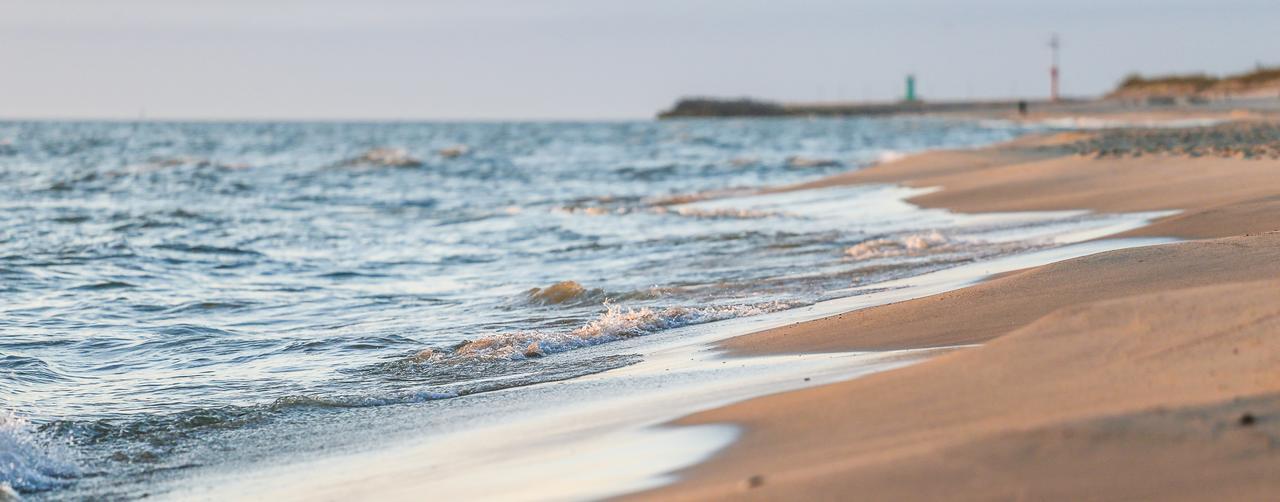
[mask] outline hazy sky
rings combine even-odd
[[[1280,0],[1083,0],[1051,2],[1028,0],[951,1],[947,0],[447,0],[289,1],[253,0],[0,0],[0,117],[137,117],[142,110],[151,118],[384,118],[393,119],[646,118],[683,95],[747,95],[779,100],[881,100],[899,97],[905,73],[916,72],[924,98],[1039,96],[1048,93],[1049,33],[1062,34],[1063,93],[1081,95],[1102,93],[1129,72],[1207,71],[1217,73],[1246,70],[1258,63],[1280,63]]]

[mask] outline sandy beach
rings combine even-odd
[[[735,355],[881,350],[980,344],[911,366],[850,381],[759,398],[686,417],[673,425],[732,423],[743,427],[741,438],[703,464],[679,472],[679,482],[632,498],[659,500],[755,499],[838,500],[966,499],[970,500],[1263,499],[1280,491],[1280,312],[1280,161],[1266,149],[1275,142],[1265,121],[1181,130],[1107,131],[1032,137],[988,149],[932,152],[782,190],[799,190],[849,184],[892,183],[940,189],[909,201],[922,206],[968,212],[1086,209],[1103,212],[1177,210],[1181,212],[1120,236],[1176,236],[1184,242],[1107,252],[1002,275],[968,288],[763,331],[722,342],[722,348]],[[1165,146],[1202,142],[1215,148],[1180,150]]]

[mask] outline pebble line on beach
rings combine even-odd
[[[1280,123],[1231,123],[1205,127],[1185,128],[1141,128],[1137,129],[1121,128],[1103,130],[1089,138],[1066,145],[1065,149],[1082,156],[1092,156],[1096,158],[1119,157],[1135,157],[1147,154],[1169,154],[1196,157],[1207,156],[1252,159],[1280,159]]]

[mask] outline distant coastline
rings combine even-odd
[[[1040,99],[960,100],[941,101],[913,100],[870,102],[786,103],[748,97],[726,98],[699,96],[681,98],[672,107],[657,114],[658,119],[731,117],[839,116],[863,116],[936,113],[983,114],[1020,111],[1020,104],[1033,111],[1051,108],[1056,110],[1088,108],[1140,105],[1157,106],[1206,104],[1215,101],[1230,101],[1234,99],[1262,99],[1280,97],[1280,67],[1260,66],[1250,71],[1221,77],[1200,73],[1148,77],[1136,73],[1128,76],[1106,95],[1095,98]]]
[[[1048,100],[1024,100],[936,101],[859,102],[847,103],[781,103],[750,98],[731,98],[691,97],[680,99],[673,107],[658,114],[659,119],[682,118],[800,116],[866,116],[935,113],[964,113],[1015,112],[1021,102],[1030,107],[1042,107],[1046,105],[1075,104],[1088,103],[1087,99],[1064,99],[1055,103]]]

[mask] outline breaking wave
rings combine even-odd
[[[400,148],[379,147],[368,150],[358,156],[343,161],[340,165],[345,166],[369,166],[392,167],[419,167],[424,164],[421,160],[412,156],[407,150]]]
[[[889,163],[897,161],[907,157],[909,153],[893,150],[886,150],[878,154],[875,163],[880,164]]]
[[[896,238],[878,238],[862,242],[845,249],[845,255],[855,259],[862,260],[891,257],[920,255],[926,253],[952,250],[956,247],[955,243],[942,234],[936,231],[926,233],[914,234]]]
[[[541,306],[563,306],[574,307],[593,306],[612,301],[637,301],[650,300],[672,294],[677,288],[666,288],[654,286],[649,288],[627,291],[609,291],[599,288],[588,288],[575,281],[560,281],[546,288],[532,288],[524,292],[523,299],[527,304]]]
[[[781,215],[777,212],[730,208],[711,208],[707,209],[687,206],[680,206],[675,208],[674,213],[683,216],[695,218],[710,219],[756,219],[774,217]]]
[[[442,362],[463,359],[483,359],[514,360],[541,357],[551,354],[623,339],[652,334],[666,329],[721,320],[762,314],[797,307],[800,303],[786,302],[769,302],[760,304],[710,307],[628,308],[606,303],[606,312],[587,324],[568,332],[525,331],[492,335],[465,342],[450,350],[425,349],[410,358],[419,363]]]
[[[575,281],[561,281],[545,288],[532,288],[526,292],[529,302],[538,305],[551,305],[568,303],[591,298],[602,297],[604,293],[602,289],[587,289]]]
[[[8,411],[0,412],[0,500],[9,500],[19,493],[43,491],[63,486],[80,474],[73,451],[69,446],[41,436],[28,421]]]

